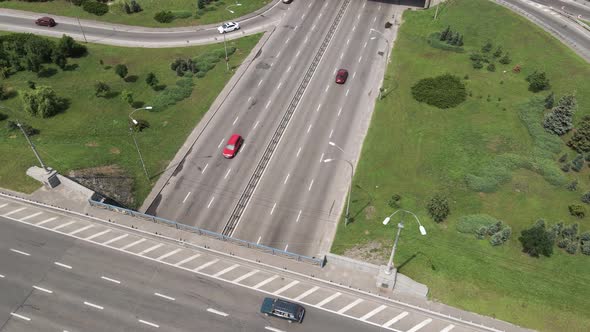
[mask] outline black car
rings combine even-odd
[[[261,312],[265,314],[266,316],[271,315],[288,320],[290,323],[295,321],[301,323],[303,319],[305,313],[305,309],[301,305],[283,300],[270,298],[265,298],[261,307]]]

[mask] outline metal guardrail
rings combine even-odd
[[[266,148],[255,170],[238,201],[223,230],[223,234],[227,236],[231,236],[258,183],[274,152],[278,144],[310,81],[338,26],[351,0],[347,0],[343,2],[337,15],[324,39],[304,77],[280,122],[276,130]]]
[[[301,262],[307,263],[324,267],[325,263],[325,258],[321,259],[302,255],[262,245],[228,236],[196,227],[187,225],[162,218],[115,206],[92,200],[88,201],[91,206],[105,209],[160,224],[196,234],[210,237],[227,242],[279,256],[285,257],[291,259]]]

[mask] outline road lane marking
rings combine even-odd
[[[265,329],[273,332],[285,332],[285,331],[274,328],[273,327],[265,326]]]
[[[44,292],[51,294],[54,292],[48,289],[43,288],[33,285],[33,288],[38,290]]]
[[[101,310],[105,309],[104,308],[104,307],[88,302],[84,301],[83,303],[88,306]]]
[[[128,236],[128,234],[123,234],[123,235],[116,237],[107,241],[101,244],[104,245],[105,245],[105,246],[117,241],[124,238]]]
[[[202,270],[209,266],[210,266],[218,262],[219,260],[220,259],[215,259],[213,260],[203,264],[200,266],[192,270],[195,272],[201,271]]]
[[[13,313],[10,314],[13,316],[27,321],[31,321],[31,319],[30,318],[19,314]]]
[[[3,208],[9,204],[7,203],[0,205],[0,208]]]
[[[323,162],[324,158],[324,153],[322,153],[322,154],[319,161],[320,163]]]
[[[260,80],[257,86],[258,86],[258,87],[262,84],[263,80]]]
[[[302,210],[300,210],[297,217],[296,222],[299,222],[300,217],[302,212]]]
[[[270,100],[269,100],[266,105],[265,108],[266,110],[268,108],[271,102]]]
[[[238,277],[231,282],[235,283],[238,283],[243,280],[259,272],[259,270],[252,270],[250,272],[239,277]]]
[[[101,279],[114,283],[118,284],[122,283],[119,280],[113,279],[105,276],[101,276]]]
[[[152,327],[159,328],[159,325],[156,324],[151,322],[140,319],[138,321],[141,323]]]
[[[378,307],[370,312],[366,314],[359,319],[362,321],[364,321],[375,315],[383,310],[388,307],[386,305],[382,305]]]
[[[155,259],[158,261],[164,260],[163,259],[173,255],[177,253],[183,249],[179,248],[178,248],[161,256]]]
[[[329,138],[332,138],[333,132],[335,130],[332,129],[330,133]]]
[[[308,191],[310,191],[313,185],[314,181],[313,179],[312,179],[308,189]]]
[[[239,265],[240,264],[235,264],[231,266],[214,274],[213,277],[218,277],[238,267]]]
[[[340,108],[337,115],[339,117],[341,113],[342,109],[342,107],[340,107]]]
[[[308,128],[307,133],[309,133],[312,127],[311,123]]]
[[[18,209],[17,209],[10,212],[6,214],[4,214],[5,217],[13,214],[26,209],[27,208],[23,207]]]
[[[342,60],[344,55],[344,53],[341,53],[340,58],[340,60]]]
[[[354,32],[356,29],[356,25],[354,25],[352,31]]]
[[[5,275],[0,274],[0,278],[5,278]]]
[[[275,275],[271,277],[270,277],[265,280],[260,282],[251,288],[256,289],[257,289],[271,282],[279,277],[279,275]]]
[[[62,267],[68,269],[72,269],[72,267],[68,265],[58,262],[54,262],[54,264]]]
[[[300,153],[302,148],[300,146],[296,155],[296,157],[298,157]]]
[[[69,233],[67,234],[70,235],[74,235],[78,233],[82,232],[86,230],[94,227],[93,225],[90,225],[86,226],[76,230]]]
[[[109,229],[107,229],[107,230],[97,233],[88,237],[83,240],[85,240],[89,241],[95,238],[108,233],[112,231]]]
[[[215,198],[216,197],[212,197],[210,201],[207,206],[207,208],[211,208],[210,207],[213,202]]]
[[[276,206],[276,202],[275,202],[270,212],[270,215],[272,215]]]
[[[143,255],[148,253],[164,245],[162,244],[164,243],[160,243],[158,244],[157,244],[140,252],[138,255]]]
[[[347,89],[346,94],[344,95],[348,96],[350,89]]]
[[[377,18],[376,15],[373,20],[373,22],[375,22]]]
[[[30,256],[30,254],[26,252],[21,251],[16,249],[10,248],[10,251],[26,256]]]
[[[301,281],[295,280],[281,288],[273,293],[274,295],[278,295],[292,287],[298,284]]]
[[[219,149],[223,143],[225,139],[223,138],[218,145],[217,149],[218,148]]]
[[[250,102],[252,98],[253,97],[249,97],[247,101],[247,103],[251,103]]]
[[[35,224],[36,226],[40,226],[44,224],[54,220],[58,218],[56,217],[52,217]]]
[[[239,116],[236,116],[235,120],[233,121],[232,125],[236,125],[235,124],[239,118]]]
[[[296,57],[298,57],[300,53],[300,50],[296,53]]]
[[[119,249],[124,250],[125,250],[145,241],[147,240],[144,238],[142,238],[140,239],[121,248]]]
[[[317,307],[321,307],[334,299],[340,296],[342,294],[339,292],[337,292],[328,297],[316,304]]]
[[[184,199],[183,199],[182,203],[185,203],[189,196],[190,196],[191,192],[188,192]]]
[[[72,224],[76,223],[76,221],[72,221],[65,223],[57,226],[53,228],[51,228],[55,231],[68,226]]]
[[[284,250],[285,251],[289,250],[288,249],[288,244],[287,244]]]
[[[304,43],[307,43],[308,39],[308,37],[307,35],[304,41]]]
[[[350,42],[350,39],[347,39],[346,45],[347,43],[347,46]]]
[[[321,107],[321,104],[318,104],[317,109],[316,107],[316,112],[320,112],[319,111]],[[329,86],[329,84],[326,88],[326,92],[328,90]]]
[[[258,120],[255,124],[253,128],[254,129],[256,129],[259,124],[260,121]]]
[[[356,300],[344,307],[340,309],[337,313],[342,314],[349,310],[360,303],[363,302],[363,299],[356,299]]]
[[[229,168],[224,177],[225,180],[227,178],[231,171],[231,167],[230,170]]]
[[[154,292],[154,295],[171,301],[175,301],[175,298],[162,294],[156,292],[155,294]]]
[[[279,90],[282,84],[282,82],[279,82],[278,86],[277,86],[276,90]]]
[[[311,29],[311,31],[314,31],[316,27],[316,24],[314,24]]]
[[[20,219],[20,221],[24,221],[28,219],[32,218],[39,215],[43,213],[44,212],[38,212],[33,214],[32,214],[26,217]]]
[[[284,182],[282,183],[286,184],[287,181],[290,175],[290,174],[289,172],[285,178]]]
[[[452,330],[455,326],[456,325],[451,324],[449,325],[439,332],[448,332]]]
[[[362,58],[362,56],[360,56],[358,60],[359,64],[361,62]]]
[[[294,301],[298,301],[313,293],[319,289],[319,286],[314,286],[314,287],[301,294],[293,299]]]
[[[427,318],[406,332],[415,332],[419,330],[425,326],[432,322],[432,320],[431,318]]]
[[[282,51],[282,50],[278,52],[276,56],[277,58],[281,56],[280,55]]]
[[[367,42],[365,42],[363,48],[366,48],[367,44]]]
[[[382,325],[382,327],[387,328],[403,318],[408,315],[408,312],[403,312],[401,313],[389,321]]]
[[[286,44],[290,41],[290,37],[285,40],[285,44]]]
[[[211,308],[208,308],[207,310],[208,312],[216,314],[224,317],[228,316],[228,314]]]
[[[260,235],[257,241],[257,244],[260,244],[261,238],[261,237]]]
[[[201,173],[203,174],[207,168],[208,166],[208,162],[203,169]]]
[[[355,73],[354,71],[352,79],[353,78],[354,79],[356,75],[356,71]]]
[[[180,266],[200,256],[200,254],[196,254],[183,260],[173,265],[176,266]]]
[[[292,66],[289,66],[287,70],[287,73],[291,71]]]

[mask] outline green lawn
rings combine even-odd
[[[231,20],[252,12],[268,4],[271,0],[225,0],[213,1],[199,17],[195,17],[197,9],[197,0],[137,0],[143,11],[129,15],[122,11],[117,4],[120,0],[114,1],[108,13],[102,16],[97,16],[85,11],[80,7],[73,5],[67,0],[56,0],[45,2],[29,2],[12,0],[0,2],[0,7],[66,16],[130,25],[153,27],[166,27],[187,26],[216,23]],[[169,10],[175,12],[188,12],[192,15],[187,18],[178,18],[170,23],[160,23],[154,20],[154,15],[161,10]],[[235,6],[237,2],[241,6]],[[231,5],[228,11],[226,8]],[[235,12],[233,14],[229,10]]]
[[[590,257],[578,253],[574,257],[555,247],[553,257],[531,258],[521,252],[521,246],[517,239],[522,229],[530,227],[536,219],[543,218],[550,224],[560,221],[579,224],[582,232],[590,229],[588,217],[580,220],[569,215],[567,205],[574,203],[581,204],[579,196],[590,189],[589,170],[587,166],[579,173],[567,173],[568,182],[577,179],[579,189],[574,192],[550,184],[534,172],[522,169],[514,171],[510,181],[492,193],[476,193],[466,186],[465,175],[472,173],[477,174],[499,155],[506,153],[527,156],[532,154],[533,140],[518,116],[518,110],[535,95],[528,91],[524,78],[535,69],[546,71],[556,96],[575,91],[579,105],[575,121],[590,113],[590,66],[565,46],[535,25],[506,9],[487,0],[456,0],[442,6],[437,22],[432,20],[434,10],[405,12],[384,85],[391,92],[377,104],[354,179],[351,210],[354,222],[347,227],[339,226],[332,251],[341,255],[351,248],[381,242],[381,262],[386,263],[393,239],[397,217],[386,229],[380,222],[394,210],[386,204],[392,194],[401,194],[401,207],[416,212],[429,234],[422,237],[410,215],[404,218],[406,226],[401,236],[396,260],[401,272],[430,287],[430,296],[439,301],[543,331],[590,331]],[[462,78],[472,96],[456,108],[442,110],[414,101],[409,88],[422,78],[437,76],[444,73],[452,73]],[[456,231],[457,220],[461,216],[485,212],[512,226],[513,236],[504,246],[492,247],[488,242]],[[510,53],[513,62],[509,65],[496,64],[496,72],[473,69],[469,60],[470,51],[479,50],[488,39]],[[443,30],[447,25],[463,34],[466,52],[458,53],[432,48],[425,42],[431,33]],[[438,225],[426,214],[426,201],[436,192],[445,194],[450,200],[451,216]],[[510,70],[518,63],[523,71],[517,75]],[[563,143],[562,153],[569,151],[570,159],[573,154]],[[544,97],[548,92],[537,94]]]
[[[189,58],[208,51],[223,49],[223,44],[184,48],[156,49],[132,49],[88,44],[89,55],[78,59],[69,59],[69,63],[79,65],[75,71],[58,71],[53,77],[39,78],[31,72],[20,72],[0,82],[5,86],[20,90],[28,89],[26,81],[32,80],[38,85],[48,85],[54,88],[59,96],[68,98],[71,104],[66,111],[49,119],[33,118],[21,112],[15,115],[0,109],[12,119],[16,117],[42,131],[39,135],[31,137],[45,162],[65,175],[70,170],[99,166],[118,165],[135,180],[135,205],[141,204],[160,174],[168,164],[191,131],[200,120],[230,78],[222,60],[203,78],[193,78],[195,85],[190,97],[164,110],[142,111],[135,113],[134,118],[147,120],[152,127],[136,135],[151,178],[149,182],[145,177],[132,139],[129,134],[128,115],[133,109],[118,95],[107,98],[95,97],[94,84],[98,81],[105,81],[116,95],[125,89],[133,92],[134,99],[148,105],[157,95],[165,92],[155,92],[145,84],[146,73],[153,71],[161,83],[167,85],[166,91],[179,79],[169,65],[176,57]],[[0,169],[0,187],[26,192],[33,192],[40,184],[26,176],[25,170],[37,162],[21,133],[7,131],[6,120],[0,123],[0,154],[2,162]],[[262,35],[254,35],[231,41],[237,50],[230,58],[230,66],[237,67],[249,53]],[[99,63],[101,59],[106,67],[121,63],[128,65],[130,76],[137,76],[137,82],[125,82],[115,74],[113,69],[105,69]],[[21,109],[21,99],[17,96],[0,103],[17,111]]]

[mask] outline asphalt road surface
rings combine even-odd
[[[312,308],[308,308],[303,324],[290,324],[285,321],[260,314],[259,309],[264,295],[247,289],[196,276],[178,269],[76,240],[72,238],[41,230],[0,218],[2,229],[0,233],[0,325],[0,331],[44,331],[149,331],[153,330],[174,331],[263,331],[273,328],[279,331],[379,331],[375,327]]]

